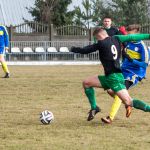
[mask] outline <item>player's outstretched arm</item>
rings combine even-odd
[[[129,35],[115,35],[120,41],[121,43],[130,41],[134,41],[143,40],[150,39],[150,34],[131,34]]]
[[[149,65],[143,61],[144,62],[137,61],[139,60],[134,59],[133,62],[135,65],[145,68]]]
[[[82,48],[78,47],[73,47],[71,48],[71,52],[75,53],[86,54],[94,52],[98,50],[99,48],[98,49],[98,44],[92,44],[94,45],[89,45],[85,47]]]

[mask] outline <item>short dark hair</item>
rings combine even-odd
[[[107,18],[111,20],[113,19],[109,16],[105,16],[104,18],[103,16],[103,20]]]
[[[106,30],[102,27],[96,27],[93,32],[93,36],[95,36],[100,32]]]
[[[131,31],[135,29],[139,32],[140,32],[141,26],[138,24],[130,24],[132,25],[128,25],[126,29],[127,31]]]

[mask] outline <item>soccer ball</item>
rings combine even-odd
[[[53,120],[54,122],[54,117],[53,113],[47,110],[46,110],[42,112],[41,111],[40,117],[40,121],[44,124],[50,124]]]

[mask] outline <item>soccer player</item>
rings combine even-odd
[[[131,41],[133,42],[128,42],[126,47],[124,50],[127,52],[124,52],[124,59],[121,67],[123,75],[124,75],[126,88],[128,89],[133,86],[134,86],[145,77],[146,73],[146,69],[148,65],[149,57],[148,50],[146,46],[143,41]],[[100,119],[105,123],[109,124],[113,121],[116,114],[119,109],[121,104],[121,100],[116,96],[113,95],[115,99],[114,98],[114,102],[111,108],[109,116],[105,117]],[[127,32],[128,34],[132,34],[139,33],[140,31],[140,26],[136,24],[132,24],[134,25],[129,25],[127,28]],[[108,92],[109,94],[109,91]]]
[[[86,54],[97,51],[98,49],[99,53],[99,57],[102,64],[104,68],[105,75],[97,75],[89,77],[83,81],[83,86],[87,97],[91,106],[87,120],[89,121],[93,119],[95,115],[99,112],[99,107],[97,106],[95,94],[94,89],[94,87],[100,88],[104,88],[105,90],[112,89],[112,90],[122,101],[125,105],[126,111],[126,117],[129,117],[131,113],[132,107],[143,110],[150,111],[150,106],[145,103],[142,101],[136,99],[132,99],[129,94],[125,87],[123,74],[122,74],[120,66],[121,48],[121,43],[129,41],[135,41],[145,39],[150,39],[150,34],[146,34],[128,35],[117,35],[112,37],[108,36],[108,35],[105,29],[99,27],[97,28],[96,28],[93,34],[96,38],[99,41],[95,44],[89,45],[85,47],[82,48],[78,47],[72,47],[71,51],[75,53]]]
[[[4,79],[5,78],[9,78],[10,76],[9,70],[8,69],[7,64],[4,57],[5,50],[8,50],[9,48],[9,39],[7,30],[5,26],[0,25],[0,60],[2,67],[2,68],[5,73]]]

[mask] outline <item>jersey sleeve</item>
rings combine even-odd
[[[97,51],[99,48],[99,44],[97,43],[95,44],[89,45],[82,48],[73,48],[71,51],[75,53],[86,54],[87,54]]]
[[[5,47],[9,47],[9,38],[8,33],[6,27],[3,26],[4,38]]]
[[[150,39],[150,34],[132,34],[128,35],[114,35],[117,37],[122,44],[124,42],[135,41],[147,39]]]
[[[141,45],[141,61],[142,61],[148,64],[149,59],[149,55],[148,50],[144,42],[142,40]]]

